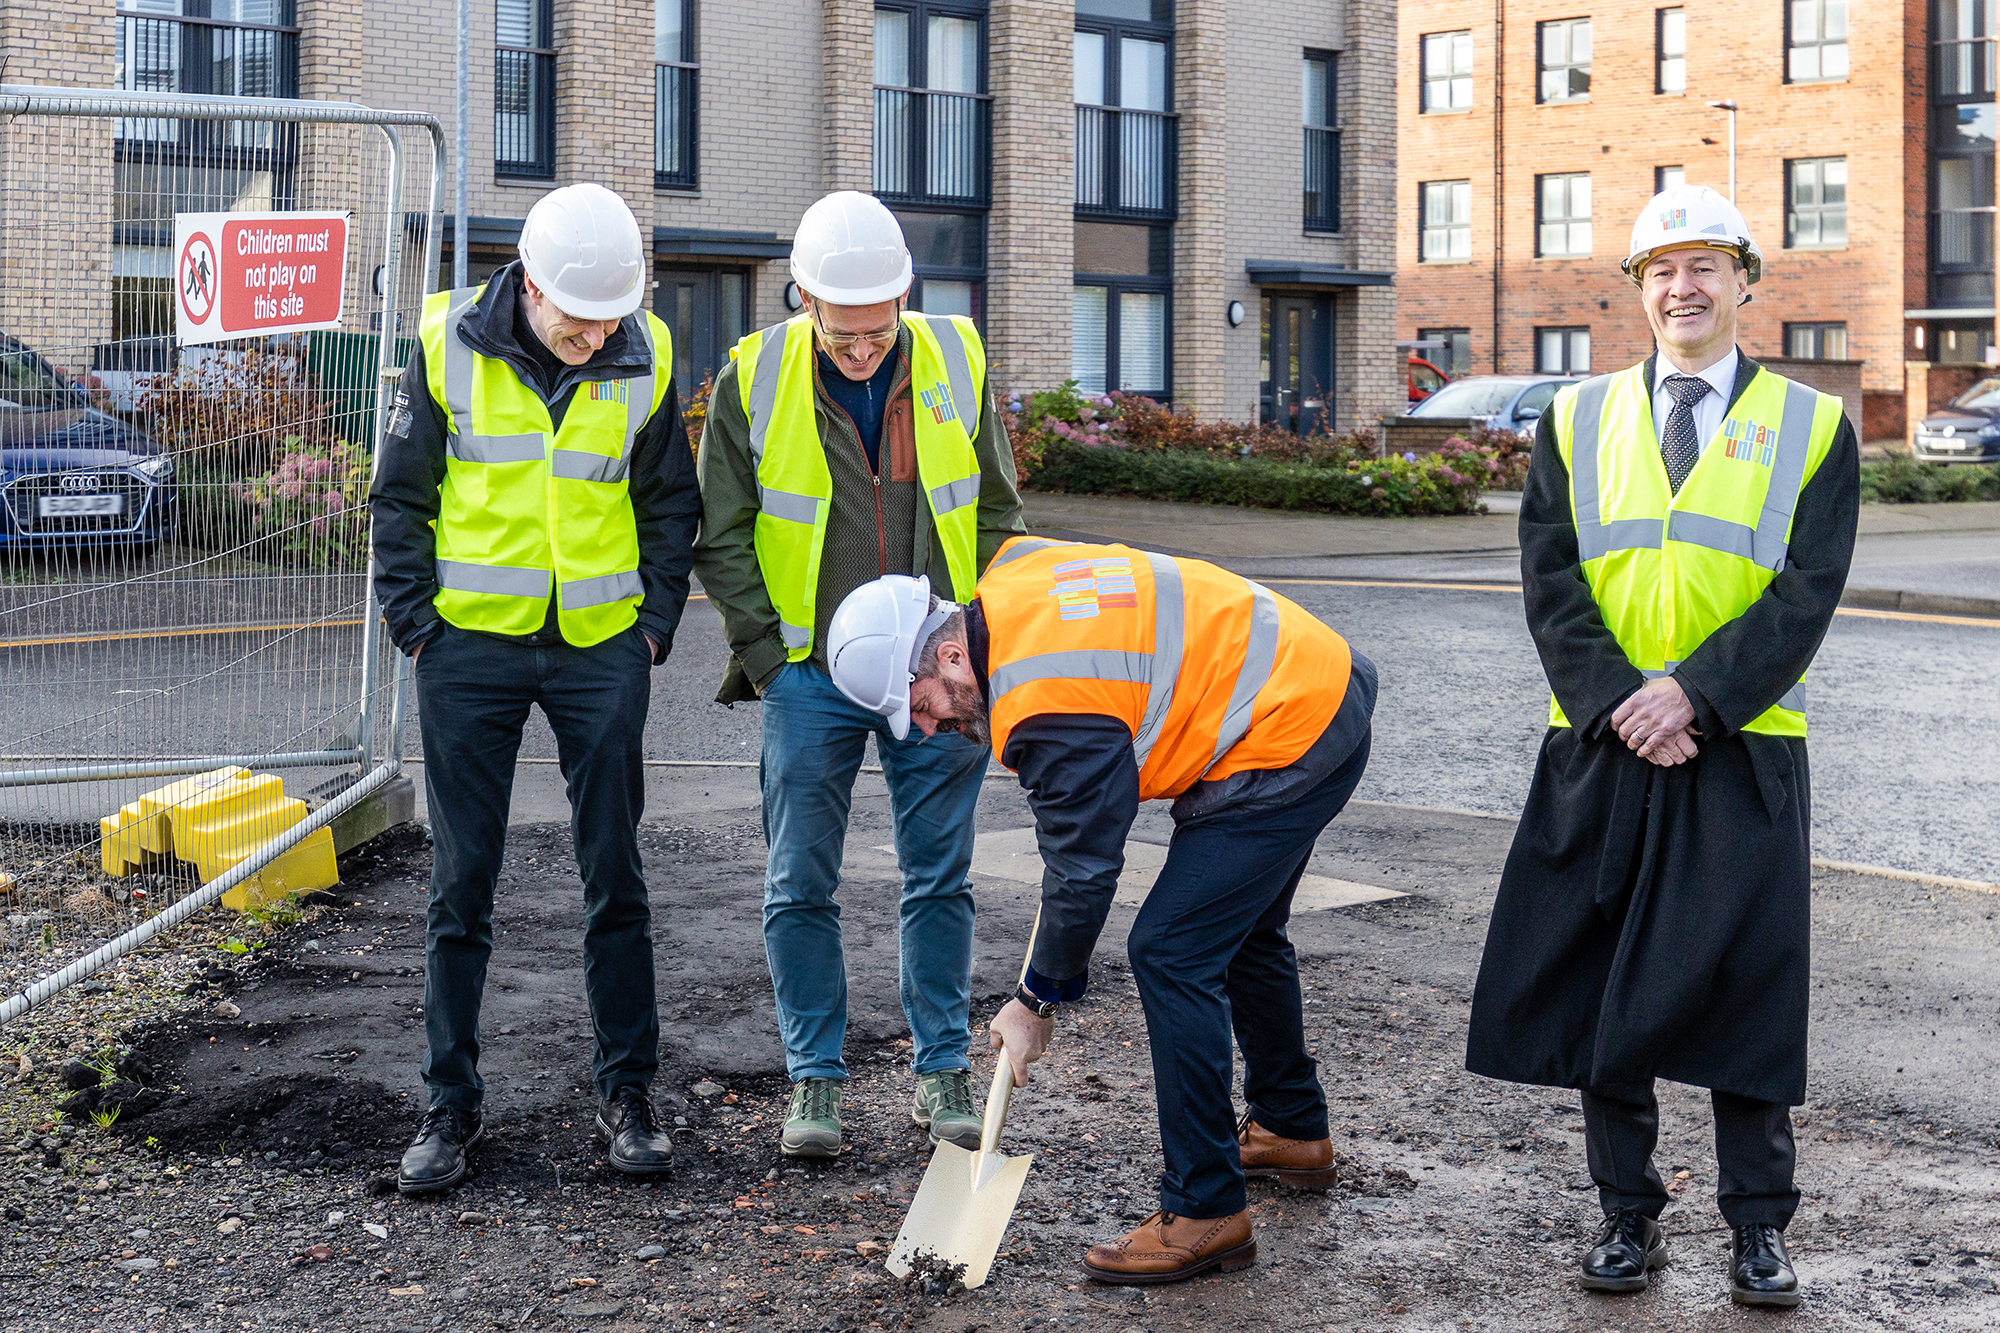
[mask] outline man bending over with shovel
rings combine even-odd
[[[991,746],[1028,791],[1046,868],[1040,916],[1020,990],[992,1021],[990,1045],[1004,1048],[1019,1087],[1050,1044],[1057,1006],[1084,996],[1091,953],[1113,902],[1127,835],[1141,800],[1172,797],[1176,829],[1167,859],[1130,932],[1128,952],[1147,1020],[1165,1160],[1160,1209],[1126,1235],[1091,1247],[1082,1264],[1090,1277],[1116,1284],[1158,1284],[1250,1266],[1257,1255],[1244,1196],[1246,1175],[1319,1186],[1334,1178],[1325,1098],[1304,1041],[1297,962],[1285,932],[1293,895],[1318,835],[1347,802],[1367,763],[1376,679],[1373,665],[1297,604],[1211,564],[1130,549],[1019,537],[1002,546],[966,607],[937,599],[923,578],[885,577],[855,590],[830,626],[830,675],[848,698],[887,717],[893,733],[954,731]],[[1247,1113],[1238,1122],[1232,1104],[1231,1027],[1245,1060]]]

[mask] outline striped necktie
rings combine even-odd
[[[1693,408],[1712,388],[1704,378],[1672,373],[1663,380],[1663,386],[1675,402],[1668,415],[1660,447],[1672,491],[1676,495],[1699,458],[1699,444]]]

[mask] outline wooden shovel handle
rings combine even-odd
[[[1001,1132],[1010,1106],[1013,1089],[1012,1063],[1004,1047],[1000,1052],[985,1108],[980,1151],[987,1154],[996,1152]]]

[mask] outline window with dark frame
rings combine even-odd
[[[1929,294],[1932,305],[1944,309],[1991,308],[1995,295],[1995,156],[2000,124],[1996,124],[1995,90],[2000,84],[1995,51],[2000,49],[2000,0],[1934,0],[1932,19],[1934,54],[1931,87]],[[1990,336],[1982,333],[1978,340],[1982,350]]]
[[[987,21],[984,0],[901,0],[878,6],[874,14],[874,192],[889,200],[983,208],[989,199],[991,101],[987,93]]]
[[[1786,83],[1845,80],[1849,73],[1848,26],[1849,0],[1791,0],[1785,5],[1786,25]]]
[[[1841,360],[1847,358],[1847,327],[1845,321],[1789,322],[1784,325],[1785,354],[1791,358]]]
[[[1164,402],[1172,398],[1171,248],[1169,227],[1123,225],[1081,220],[1076,223],[1071,374],[1085,391],[1096,395],[1122,389]]]
[[[1685,184],[1685,167],[1681,165],[1664,165],[1654,167],[1654,188],[1656,193]]]
[[[1591,178],[1588,173],[1541,174],[1537,178],[1537,234],[1536,253],[1538,257],[1577,257],[1590,255],[1592,250],[1592,213]]]
[[[1470,180],[1422,182],[1419,187],[1420,243],[1419,263],[1467,261],[1471,258],[1470,213]]]
[[[1303,225],[1307,231],[1335,232],[1340,231],[1341,140],[1336,111],[1337,94],[1335,57],[1332,53],[1306,52],[1302,62],[1303,173]]]
[[[1078,0],[1074,32],[1075,206],[1078,216],[1170,220],[1177,215],[1177,119],[1172,107],[1173,30],[1171,0]]]
[[[1422,86],[1420,111],[1425,114],[1469,111],[1472,98],[1472,36],[1469,30],[1462,31],[1428,34],[1421,37]]]
[[[1588,17],[1541,22],[1537,26],[1539,72],[1537,102],[1554,103],[1589,100],[1592,44],[1591,21]]]
[[[554,65],[552,0],[496,0],[496,31],[494,93],[496,175],[548,179],[554,172]]]
[[[1589,371],[1590,333],[1588,326],[1536,327],[1536,350],[1537,372],[1547,374],[1583,374]]]
[[[1844,248],[1847,244],[1847,160],[1843,157],[1791,159],[1786,162],[1786,210],[1785,249]]]
[[[1656,94],[1680,94],[1686,92],[1686,20],[1684,7],[1656,9]]]
[[[698,67],[694,0],[655,0],[655,188],[692,189],[698,185]]]
[[[1441,348],[1418,349],[1418,354],[1454,378],[1470,374],[1472,365],[1471,331],[1468,327],[1419,329],[1417,336],[1419,341],[1445,343]]]
[[[900,210],[895,212],[914,262],[915,275],[908,308],[926,313],[967,316],[983,329],[986,268],[986,218],[977,212],[921,213]]]

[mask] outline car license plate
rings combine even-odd
[[[1955,451],[1964,451],[1968,446],[1970,441],[1966,439],[1939,437],[1934,436],[1926,438],[1924,442],[1927,448]]]
[[[42,517],[58,517],[108,515],[118,515],[124,513],[124,497],[116,494],[66,495],[40,497],[38,501],[38,514]]]

